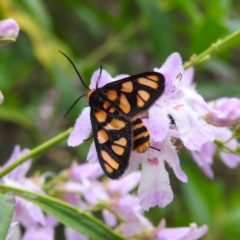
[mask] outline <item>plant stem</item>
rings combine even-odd
[[[187,62],[183,65],[184,69],[194,66],[202,62],[211,58],[212,54],[218,52],[220,48],[221,48],[225,45],[226,45],[231,41],[240,36],[240,29],[225,37],[227,38],[217,40],[214,44],[213,42],[210,47],[198,55],[193,55],[188,62]]]
[[[0,178],[4,176],[18,166],[29,159],[39,154],[49,148],[55,145],[68,137],[72,130],[72,128],[69,128],[69,129],[53,138],[42,144],[33,149],[28,153],[20,158],[10,165],[3,169],[0,173]]]

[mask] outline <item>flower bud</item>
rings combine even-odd
[[[213,111],[209,113],[206,117],[206,120],[211,124],[218,126],[231,126],[240,123],[240,99],[234,98],[223,98],[215,101],[209,104],[213,106]]]
[[[0,43],[7,43],[14,42],[16,39],[19,33],[19,27],[16,21],[10,18],[8,19],[7,19],[0,21]]]

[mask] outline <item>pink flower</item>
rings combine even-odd
[[[240,100],[236,98],[221,98],[216,100],[209,103],[209,104],[213,110],[211,112],[207,114],[206,119],[209,123],[218,126],[231,126],[240,123]]]
[[[204,235],[205,235],[208,230],[208,227],[205,225],[199,228],[197,226],[195,223],[190,224],[190,227],[186,227],[170,228],[166,228],[165,225],[165,220],[162,220],[159,225],[154,239],[159,240],[195,240],[200,238]]]
[[[15,41],[18,35],[19,31],[19,27],[15,20],[14,20],[10,18],[8,19],[7,19],[0,21],[0,43],[7,43]]]
[[[54,229],[58,223],[54,218],[48,215],[46,218],[46,225],[44,226],[39,225],[35,226],[28,226],[22,238],[22,240],[54,240]]]
[[[16,197],[16,204],[15,219],[18,221],[26,228],[30,226],[36,226],[40,224],[44,226],[46,224],[46,220],[44,215],[41,209],[36,205],[19,197]],[[2,178],[2,182],[7,185],[30,190],[35,191],[40,193],[44,193],[42,189],[37,185],[30,180],[25,177],[25,176],[29,169],[31,165],[31,159],[28,160],[14,169]],[[21,151],[19,146],[16,145],[10,158],[2,168],[4,168],[14,162],[22,156],[29,152],[28,148]]]

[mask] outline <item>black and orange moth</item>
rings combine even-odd
[[[142,113],[151,107],[158,98],[163,94],[165,87],[165,78],[161,73],[155,72],[145,72],[109,83],[100,88],[92,89],[87,93],[90,109],[90,116],[94,140],[99,161],[104,172],[110,179],[116,179],[122,176],[128,166],[130,156],[132,151],[139,153],[145,152],[150,147],[150,135],[148,129],[139,116]],[[64,54],[72,64],[84,85],[86,86],[72,61]]]

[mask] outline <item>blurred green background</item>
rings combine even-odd
[[[191,55],[200,53],[218,39],[226,36],[240,27],[240,2],[231,0],[211,0],[207,1],[179,0],[138,0],[133,1],[125,0],[116,1],[104,0],[50,0],[0,0],[0,19],[13,18],[19,23],[21,30],[17,42],[0,47],[0,89],[5,97],[4,102],[0,107],[0,166],[7,160],[14,146],[18,144],[23,148],[32,148],[72,126],[82,109],[87,103],[86,99],[80,101],[66,118],[62,117],[77,97],[86,92],[69,62],[57,51],[62,50],[73,60],[86,83],[88,84],[92,74],[101,65],[114,76],[121,73],[134,74],[146,71],[150,71],[155,67],[160,67],[172,52],[179,52],[184,62],[188,60]],[[161,218],[165,218],[169,227],[185,226],[194,221],[199,225],[206,224],[210,227],[208,234],[202,239],[209,240],[240,239],[240,169],[227,169],[217,157],[214,164],[215,180],[208,180],[192,160],[188,153],[183,151],[180,155],[182,167],[189,177],[189,184],[183,184],[177,180],[170,168],[171,182],[175,196],[174,201],[164,209],[153,208],[146,214],[156,225]],[[197,89],[208,101],[223,96],[240,98],[240,39],[236,39],[232,44],[219,51],[217,56],[195,68],[195,80],[197,84]],[[68,148],[66,142],[62,143],[47,151],[36,159],[32,172],[39,171],[53,171],[57,172],[69,166],[75,158],[79,162],[85,161],[89,143],[85,143],[77,148]]]

